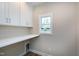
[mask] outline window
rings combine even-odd
[[[42,16],[40,19],[40,32],[43,33],[51,33],[52,30],[51,25],[51,21],[52,23],[51,18],[51,16]]]

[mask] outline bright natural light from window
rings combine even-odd
[[[42,18],[41,16],[40,27],[40,32],[43,33],[51,33],[51,17],[49,16],[43,16]]]

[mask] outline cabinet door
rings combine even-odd
[[[8,10],[7,8],[6,10],[7,6],[6,8],[6,3],[4,2],[0,2],[0,24],[3,24],[8,23],[7,17],[6,14]]]
[[[9,18],[11,21],[11,25],[19,25],[20,15],[19,17],[20,14],[19,13],[20,11],[19,10],[18,3],[14,2],[10,2],[9,4],[8,2],[9,8]]]
[[[1,25],[4,21],[4,3],[0,3],[0,23]]]
[[[11,21],[9,17],[9,6],[8,2],[4,2],[4,16],[5,20],[4,18],[5,22],[3,22],[7,25],[10,25],[11,23]]]
[[[29,7],[31,6],[29,6],[25,3],[21,3],[21,8],[20,6],[21,10],[21,25],[28,27],[32,25],[32,20],[31,22],[32,14]]]
[[[27,16],[26,23],[28,27],[32,27],[32,10],[31,7],[28,11]]]
[[[20,13],[21,19],[20,18],[21,23],[19,23],[23,26],[26,26],[26,17],[27,19],[26,14],[27,14],[26,10],[27,12],[25,4],[21,3],[20,4],[20,9],[21,13],[20,11],[21,15]]]

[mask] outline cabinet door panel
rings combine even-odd
[[[32,11],[33,10],[29,9],[27,15],[28,13],[27,17],[26,22],[27,20],[26,24],[27,22],[27,26],[32,27]]]
[[[2,2],[0,4],[0,24],[4,24],[6,22],[5,17],[6,10],[5,9],[5,4],[6,3]]]
[[[26,26],[26,19],[27,17],[26,16],[27,12],[26,7],[24,3],[21,3],[20,7],[21,15],[20,13],[21,19],[21,24],[22,26]]]
[[[19,14],[20,16],[19,12],[21,12],[19,10],[18,3],[14,2],[7,3],[9,4],[9,19],[11,20],[11,24],[14,25],[19,25],[19,19],[20,21]]]
[[[32,12],[30,11],[32,11],[30,7],[31,6],[29,6],[25,3],[21,3],[21,24],[24,26],[28,26],[26,27],[32,26],[32,20],[31,22],[32,18]]]

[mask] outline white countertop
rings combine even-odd
[[[40,35],[33,34],[29,34],[31,35],[28,35],[16,37],[5,39],[1,39],[0,42],[0,48],[10,45],[16,43],[26,40],[39,36]]]

